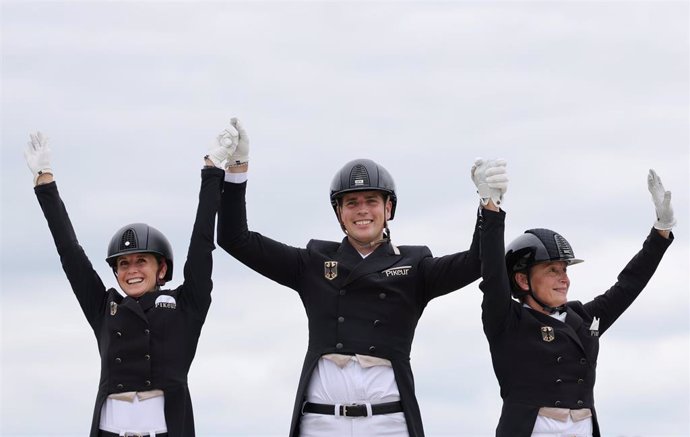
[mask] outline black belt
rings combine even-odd
[[[118,437],[121,435],[119,434],[110,432],[102,430],[99,430],[99,437]],[[148,437],[151,435],[148,433],[133,433],[127,432],[125,435],[129,437]],[[167,433],[158,433],[154,435],[157,437],[167,437],[169,433],[165,432]]]
[[[390,402],[375,404],[371,404],[372,415],[389,414],[403,411],[402,403],[399,400],[394,402]],[[339,416],[356,417],[364,417],[368,416],[366,404],[353,404],[349,405],[339,405]],[[312,413],[328,415],[335,415],[335,405],[305,402],[302,409],[302,413]]]

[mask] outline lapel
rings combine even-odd
[[[565,331],[579,346],[583,352],[587,352],[586,351],[577,332],[583,323],[583,319],[574,311],[566,307],[566,311],[567,315],[565,322],[566,327]]]
[[[156,297],[158,296],[158,293],[152,292],[148,292],[141,297],[138,301],[130,297],[125,297],[120,304],[120,308],[127,309],[131,311],[146,322],[148,323],[148,319],[145,313],[148,310],[154,305]]]
[[[378,247],[367,257],[363,259],[353,246],[345,238],[341,244],[338,252],[343,258],[346,263],[352,262],[354,267],[346,277],[342,286],[346,286],[366,275],[373,273],[379,272],[393,265],[400,260],[401,255],[395,253],[390,242],[382,244]]]

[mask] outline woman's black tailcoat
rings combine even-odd
[[[165,415],[169,437],[189,437],[195,435],[191,400],[187,384],[187,374],[195,354],[199,337],[211,301],[212,279],[212,252],[215,248],[214,243],[215,218],[220,198],[224,173],[221,169],[208,168],[202,170],[202,181],[197,212],[184,269],[184,283],[173,290],[163,290],[148,292],[138,299],[123,297],[113,288],[106,289],[77,240],[74,230],[54,182],[35,187],[35,192],[48,223],[64,270],[82,309],[96,336],[101,357],[101,376],[94,410],[90,436],[97,437],[101,408],[107,396],[113,393],[159,389],[165,392]]]
[[[574,409],[589,408],[593,411],[594,437],[600,436],[593,395],[600,338],[637,297],[652,276],[672,239],[665,239],[653,228],[642,248],[619,274],[618,280],[609,290],[586,303],[571,301],[567,303],[565,323],[524,306],[511,298],[511,291],[504,258],[504,225],[505,213],[483,210],[481,244],[482,278],[479,288],[483,291],[482,318],[485,333],[489,342],[493,366],[499,383],[503,406],[496,434],[500,437],[527,437],[531,435],[540,407],[556,407]],[[594,316],[599,319],[598,330],[591,329]]]

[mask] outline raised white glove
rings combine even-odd
[[[490,200],[497,206],[501,206],[503,196],[507,190],[507,185],[508,181],[506,169],[507,162],[503,160],[485,160],[477,157],[471,171],[471,177],[477,188],[482,205],[487,205]]]
[[[249,146],[249,138],[247,132],[236,117],[231,118],[231,124],[239,134],[237,147],[231,152],[226,165],[229,167],[242,165],[248,162]]]
[[[653,169],[650,169],[647,180],[648,182],[648,188],[652,196],[655,207],[657,219],[653,226],[655,228],[659,230],[671,230],[676,223],[673,210],[671,206],[671,192],[665,190],[660,178]]]
[[[233,154],[237,148],[239,140],[239,133],[235,127],[231,124],[218,135],[210,148],[206,157],[212,161],[216,167],[222,168],[225,162],[231,154]]]
[[[34,184],[36,184],[39,176],[46,173],[53,174],[50,163],[51,155],[51,150],[47,143],[47,139],[41,132],[37,132],[34,134],[30,134],[30,140],[24,153],[27,164],[34,176]]]

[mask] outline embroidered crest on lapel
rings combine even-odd
[[[331,280],[335,279],[338,275],[337,266],[338,268],[338,262],[336,261],[325,261],[324,264],[324,277],[329,280]]]
[[[555,333],[553,328],[549,326],[542,326],[541,328],[541,332],[543,341],[548,342],[552,342],[555,338]]]

